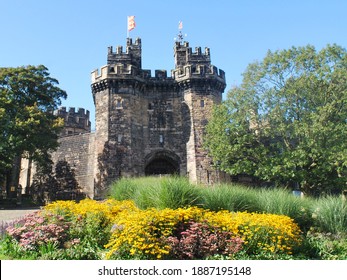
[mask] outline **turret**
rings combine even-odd
[[[113,52],[113,48],[112,46],[108,48],[107,64],[111,66],[109,67],[125,66],[129,67],[130,65],[139,70],[142,68],[141,55],[142,50],[141,49],[141,39],[137,38],[134,43],[133,43],[131,38],[127,38],[126,52],[123,52],[123,47],[118,45],[115,52]]]
[[[201,47],[196,47],[194,52],[192,52],[192,49],[187,41],[182,44],[180,42],[176,42],[174,49],[175,64],[175,68],[172,72],[173,78],[178,82],[191,82],[191,79],[209,82],[214,82],[214,88],[221,93],[223,92],[226,86],[225,77],[225,72],[219,69],[211,64],[210,52],[210,48],[205,48],[204,52],[201,51]]]
[[[208,157],[207,152],[203,147],[203,141],[206,125],[211,116],[214,104],[219,104],[222,100],[222,94],[226,86],[224,71],[220,70],[211,64],[210,50],[207,47],[203,53],[200,47],[195,48],[195,52],[190,48],[188,42],[176,42],[174,49],[175,61],[175,68],[172,72],[173,78],[178,84],[183,96],[184,102],[188,107],[190,112],[190,121],[191,125],[190,132],[190,136],[186,146],[187,152],[187,171],[190,181],[200,183],[211,184],[219,180],[219,176],[218,171],[214,170],[212,166],[212,159]]]
[[[64,125],[63,129],[60,134],[61,137],[66,136],[84,133],[89,133],[91,130],[90,113],[89,111],[82,108],[78,108],[77,112],[74,107],[72,107],[67,110],[66,111],[66,107],[61,107],[53,113],[64,120]]]

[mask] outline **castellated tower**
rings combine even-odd
[[[189,107],[191,126],[189,140],[186,147],[187,153],[187,171],[190,181],[199,183],[210,184],[220,180],[222,175],[216,170],[212,168],[212,162],[203,148],[203,136],[208,120],[211,116],[213,105],[221,103],[222,99],[222,94],[226,86],[224,71],[218,70],[216,66],[211,65],[210,53],[210,49],[206,47],[204,53],[201,52],[201,48],[197,47],[193,53],[188,42],[184,42],[182,46],[181,42],[176,42],[174,51],[175,61],[175,70],[172,70],[173,78],[178,85],[185,104]]]
[[[67,110],[66,111],[66,107],[61,107],[55,111],[54,114],[55,115],[63,119],[64,119],[64,126],[59,136],[61,137],[85,133],[90,133],[91,131],[91,122],[89,121],[90,113],[89,111],[82,108],[78,108],[76,112],[74,107],[72,107]]]
[[[141,56],[141,40],[136,38],[135,43],[128,37],[125,51],[120,45],[114,52],[113,47],[108,48],[107,65],[98,70],[92,72],[92,90],[95,107],[96,123],[94,156],[94,183],[95,197],[102,197],[105,193],[107,186],[113,181],[123,177],[163,174],[174,174],[187,175],[192,182],[208,184],[212,183],[219,179],[220,174],[212,168],[210,159],[202,146],[202,141],[204,129],[211,114],[213,104],[220,103],[226,85],[224,72],[211,65],[210,51],[207,47],[202,54],[201,48],[196,48],[194,53],[187,42],[176,42],[174,47],[175,67],[169,78],[165,70],[155,70],[154,75],[148,70],[142,69]]]

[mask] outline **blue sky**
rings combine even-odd
[[[90,87],[90,72],[106,64],[107,46],[125,45],[127,32],[127,15],[135,15],[136,27],[129,35],[133,38],[140,37],[142,41],[142,64],[144,69],[164,69],[170,71],[174,66],[173,49],[174,39],[178,31],[178,22],[183,20],[183,32],[188,36],[184,38],[194,48],[198,46],[211,48],[212,63],[226,72],[227,84],[226,92],[235,84],[241,84],[242,75],[248,64],[257,60],[262,60],[268,50],[288,49],[292,46],[303,46],[310,44],[320,49],[328,44],[335,43],[343,47],[347,47],[347,0],[301,0],[281,1],[268,0],[256,1],[246,0],[242,1],[230,0],[189,0],[183,1],[161,0],[134,0],[130,1],[106,0],[0,0],[0,67],[11,67],[42,64],[48,67],[52,77],[58,79],[61,88],[67,91],[68,99],[62,102],[65,107],[83,107],[91,111],[92,126],[94,126],[94,107]]]

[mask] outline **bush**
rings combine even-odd
[[[63,216],[47,215],[42,215],[38,212],[36,213],[30,214],[25,217],[17,222],[16,225],[7,227],[6,232],[7,230],[8,235],[18,242],[19,245],[25,250],[38,251],[41,249],[40,246],[49,244],[53,244],[58,247],[62,247],[64,242],[67,237],[66,231],[69,229],[70,225],[71,224],[67,223]]]
[[[315,229],[311,229],[307,234],[305,240],[302,245],[301,252],[305,252],[305,257],[310,259],[323,260],[347,260],[347,234],[343,234],[341,233],[335,234],[320,232]]]
[[[130,209],[135,207],[133,203],[128,201],[118,202],[112,200],[108,200],[101,202],[87,199],[78,203],[71,201],[59,201],[49,204],[41,211],[26,216],[12,225],[6,228],[7,234],[3,240],[1,245],[4,252],[10,257],[17,258],[40,259],[88,259],[93,260],[102,258],[102,253],[104,250],[104,245],[109,241],[113,217],[125,209]]]
[[[318,199],[315,203],[313,216],[314,220],[314,225],[322,231],[335,234],[342,233],[347,233],[347,202],[340,197],[328,196]]]
[[[14,223],[2,224],[0,231],[3,235],[0,245],[2,254],[7,258],[14,259],[178,259],[213,259],[217,260],[236,259],[347,259],[346,202],[339,197],[325,197],[315,200],[306,198],[300,199],[283,190],[245,188],[237,185],[222,185],[211,187],[202,187],[192,186],[186,179],[166,177],[163,178],[141,178],[134,180],[125,179],[120,189],[129,185],[131,189],[125,197],[135,197],[138,203],[143,209],[138,208],[133,201],[108,199],[100,202],[88,199],[83,200],[78,203],[71,201],[59,201],[49,204],[45,208]],[[298,225],[305,230],[302,234]],[[165,208],[169,205],[176,209]],[[258,212],[245,212],[245,210]]]
[[[204,238],[224,237],[224,241],[220,244],[216,253],[229,256],[226,249],[221,244],[231,243],[236,249],[237,237],[243,240],[243,251],[248,254],[255,255],[263,252],[288,254],[292,254],[293,249],[301,243],[301,233],[299,227],[288,217],[282,215],[246,213],[234,213],[227,211],[214,212],[195,207],[190,208],[166,209],[161,210],[153,209],[140,210],[120,213],[114,221],[115,225],[110,241],[105,247],[109,249],[105,258],[118,259],[129,258],[129,256],[136,259],[169,259],[181,256],[188,258],[207,257],[205,251],[199,253],[194,249],[189,249],[188,244],[200,247],[196,244],[201,241],[198,237],[192,238],[199,230],[196,225],[203,225],[201,229]],[[210,242],[211,247],[217,245]],[[207,242],[203,246],[209,246]]]
[[[195,186],[190,184],[187,178],[181,177],[165,177],[161,182],[161,186],[156,205],[156,208],[161,209],[169,208],[174,209],[193,206],[198,204],[200,195],[198,188]]]
[[[175,176],[165,176],[163,177],[150,177],[129,179],[123,178],[113,184],[110,189],[110,196],[115,199],[118,200],[130,199],[134,201],[137,206],[142,209],[145,209],[153,207],[160,209],[169,208],[175,209],[175,208],[192,206],[197,204],[199,200],[199,189],[190,184],[187,178]]]
[[[201,188],[201,204],[203,208],[208,209],[215,211],[223,210],[236,211],[240,211],[261,212],[256,203],[258,198],[256,191],[253,189],[238,185],[224,184],[216,185],[211,187]]]
[[[240,211],[287,215],[295,220],[305,232],[312,226],[312,200],[307,198],[302,199],[294,196],[291,192],[280,188],[272,189],[252,188],[237,184],[223,184],[206,187],[207,186],[197,186],[189,183],[188,179],[183,177],[174,176],[172,177],[149,177],[130,179],[121,179],[111,186],[110,194],[115,199],[132,199],[139,208],[144,209],[153,207],[159,209],[169,208],[174,209],[182,207],[197,206],[215,211],[226,210],[235,212]]]
[[[205,259],[215,256],[225,256],[230,257],[234,255],[242,249],[243,240],[238,237],[233,237],[231,233],[214,226],[210,226],[207,221],[201,222],[196,222],[192,221],[188,223],[180,225],[176,228],[182,228],[185,230],[175,233],[178,235],[167,237],[167,243],[171,246],[170,253],[174,259]]]
[[[295,220],[303,230],[307,230],[313,225],[312,220],[312,200],[308,198],[302,198],[294,196],[291,192],[285,189],[279,188],[273,188],[271,189],[261,189],[257,191],[257,199],[255,203],[262,212],[289,216]]]

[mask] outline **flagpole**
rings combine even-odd
[[[129,22],[129,18],[127,15],[127,25],[126,23],[127,29],[127,38],[129,38],[129,26],[128,28]]]
[[[127,38],[129,38],[130,34],[129,36],[129,32],[133,30],[135,27],[136,26],[135,21],[135,16],[128,16],[127,19]]]

